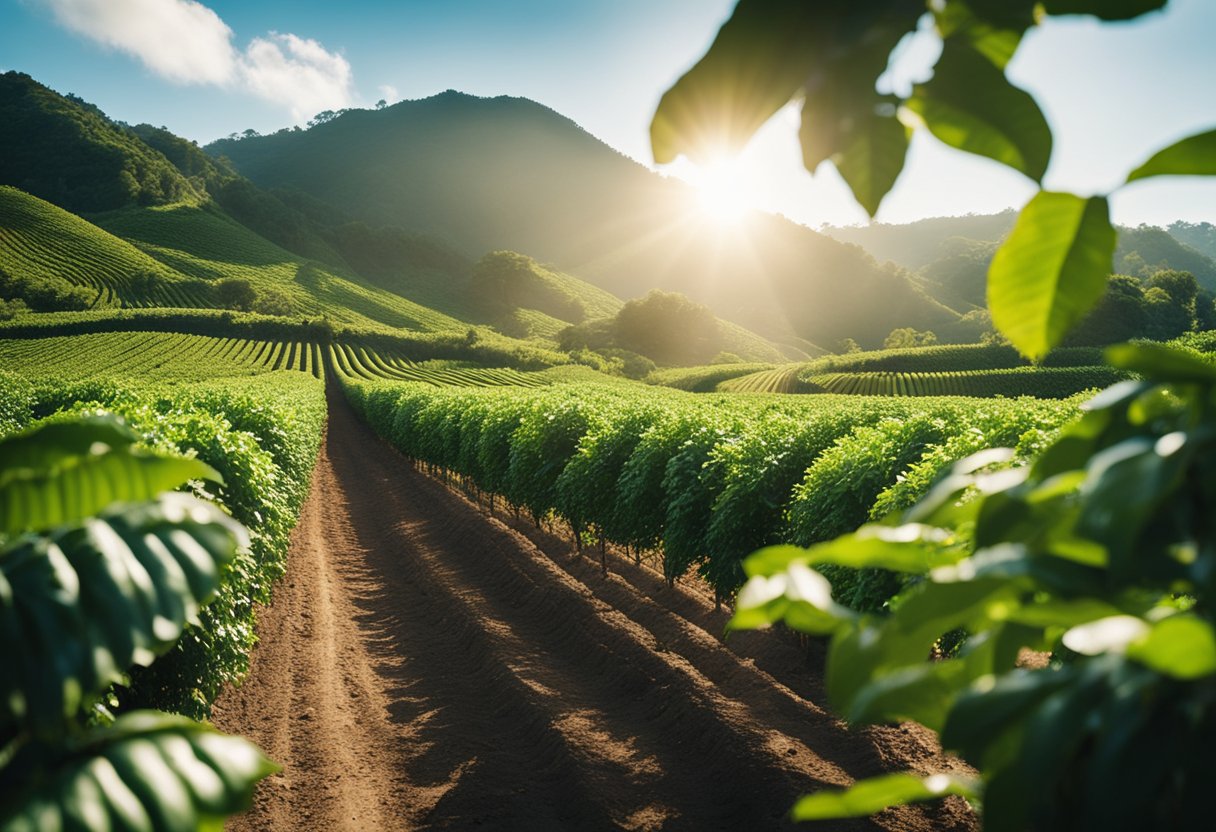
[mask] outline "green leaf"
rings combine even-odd
[[[14,476],[23,474],[27,471],[50,468],[69,458],[129,447],[140,438],[121,418],[111,414],[94,414],[67,422],[54,422],[37,425],[0,441],[0,486]]]
[[[979,765],[986,755],[988,747],[1006,732],[1017,731],[1020,724],[1044,699],[1075,681],[1075,672],[1069,669],[1032,671],[1018,669],[997,678],[982,678],[972,685],[972,689],[957,698],[946,720],[941,736],[944,748],[961,752],[973,765]]]
[[[744,569],[749,576],[773,576],[785,570],[793,563],[816,565],[830,564],[854,568],[879,568],[911,574],[922,574],[936,567],[956,562],[962,556],[943,547],[953,538],[944,529],[910,522],[897,527],[869,524],[852,533],[809,548],[781,545],[766,547],[750,555],[744,562]]]
[[[737,152],[760,126],[796,94],[820,59],[816,48],[822,35],[816,28],[830,23],[830,13],[802,2],[764,2],[741,0],[704,57],[663,95],[650,127],[651,144],[656,164],[669,163],[682,153],[699,160]]]
[[[1108,204],[1104,197],[1083,198],[1068,194],[1042,191],[1022,209],[1011,235],[996,253],[989,270],[988,298],[994,324],[1024,356],[1040,361],[1101,298],[1111,269],[1116,235],[1110,223]]]
[[[1130,182],[1154,176],[1216,175],[1216,129],[1184,139],[1156,153],[1147,161],[1129,174],[1126,181]]]
[[[211,467],[198,460],[146,451],[133,446],[139,437],[118,417],[105,413],[64,422],[45,423],[0,442],[0,536],[27,531],[39,531],[81,521],[114,502],[146,500],[192,479],[223,480]]]
[[[961,150],[990,158],[1021,172],[1037,182],[1041,180],[1048,166],[1052,147],[1052,135],[1046,120],[1032,96],[1009,83],[1000,69],[968,43],[952,37],[947,43],[930,82],[916,87],[906,106],[921,117],[932,134],[946,144]]]
[[[1127,656],[1166,675],[1185,680],[1198,679],[1216,673],[1216,635],[1209,623],[1192,614],[1177,614],[1156,623],[1146,637],[1128,647]]]
[[[1034,24],[1034,2],[1009,3],[1004,0],[972,0],[965,4],[956,0],[950,0],[934,12],[938,32],[943,39],[958,38],[966,40],[977,51],[999,68],[1003,69],[1013,57],[1027,28]]]
[[[868,113],[857,122],[844,149],[833,157],[835,165],[857,200],[872,218],[876,214],[883,199],[892,188],[903,169],[909,144],[909,130],[893,116]]]
[[[843,791],[827,790],[802,797],[795,805],[791,814],[795,821],[807,821],[869,816],[889,807],[938,799],[950,795],[958,795],[972,801],[979,797],[979,784],[973,781],[942,774],[925,777],[911,773],[895,773],[863,780]]]
[[[1050,15],[1060,15],[1079,14],[1092,15],[1107,21],[1128,20],[1149,12],[1161,9],[1166,5],[1167,0],[1043,0],[1042,4],[1045,12]]]
[[[909,144],[909,129],[895,117],[895,103],[878,99],[867,106],[859,108],[853,103],[843,108],[830,105],[841,96],[828,97],[830,88],[826,87],[817,95],[809,95],[803,107],[800,137],[806,169],[813,171],[823,159],[830,159],[852,191],[854,196],[871,217],[877,213],[880,203],[893,186],[903,169]]]
[[[1114,366],[1144,375],[1159,381],[1210,384],[1216,382],[1216,366],[1189,352],[1154,343],[1136,343],[1111,346],[1106,351],[1106,359]],[[1127,385],[1135,385],[1127,388],[1127,398],[1133,398],[1151,388],[1147,383],[1123,382]]]
[[[16,471],[0,489],[0,535],[42,531],[78,522],[115,503],[143,501],[177,487],[191,479],[221,479],[214,469],[197,459],[157,454],[130,448],[126,448],[93,455],[66,458],[53,468],[41,470],[25,469],[26,477]]]
[[[112,726],[91,732],[48,762],[46,748],[33,744],[24,746],[6,769],[22,773],[22,781],[0,812],[0,832],[35,832],[39,830],[66,829],[105,832],[128,830],[156,830],[160,832],[193,832],[199,829],[220,829],[224,817],[249,807],[255,782],[279,769],[254,746],[241,738],[222,735],[209,727],[181,717],[153,712],[136,712],[120,717]]]
[[[117,680],[133,664],[145,665],[175,642],[187,623],[196,621],[199,608],[219,587],[220,569],[248,539],[245,530],[214,506],[184,494],[167,492],[156,501],[118,508],[80,526],[60,530],[51,537],[20,537],[0,552],[0,642],[7,646],[6,671],[0,678],[0,737],[15,724],[27,726],[51,736],[93,696]]]
[[[915,721],[935,731],[940,731],[954,697],[970,681],[965,663],[956,659],[935,662],[926,662],[885,673],[862,687],[852,699],[849,710],[843,716],[852,725],[893,722]]]

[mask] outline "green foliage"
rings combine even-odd
[[[1035,396],[1041,398],[1065,398],[1084,391],[1103,387],[1126,378],[1126,374],[1106,366],[1084,367],[1023,367],[1008,369],[943,372],[902,373],[896,372],[824,373],[805,377],[803,384],[812,392],[828,392],[840,394],[878,396],[936,396],[951,395],[983,397]]]
[[[622,347],[649,357],[659,364],[676,365],[680,364],[693,365],[706,362],[720,351],[722,342],[718,322],[707,307],[693,302],[680,294],[652,290],[645,298],[629,300],[616,315],[614,326],[617,343]]]
[[[1187,138],[1159,151],[1142,165],[1131,172],[1126,179],[1128,183],[1154,176],[1169,175],[1216,175],[1216,130],[1211,130]]]
[[[11,71],[0,75],[0,172],[0,184],[11,185],[75,212],[103,211],[134,204],[155,205],[196,198],[195,191],[166,158],[143,143],[132,131],[109,120],[100,111],[73,98],[60,95],[23,74]]]
[[[114,692],[122,708],[155,707],[202,718],[223,684],[240,678],[247,668],[248,653],[254,642],[253,605],[269,601],[271,583],[283,573],[289,533],[307,490],[325,413],[321,387],[313,378],[298,373],[158,388],[141,381],[138,387],[97,378],[70,384],[59,379],[37,382],[31,407],[35,415],[55,414],[55,421],[101,408],[123,414],[138,436],[159,453],[188,451],[196,457],[188,465],[220,473],[224,485],[208,487],[236,519],[250,527],[250,546],[238,551],[213,602],[199,615],[200,626],[188,628],[181,640],[149,667],[137,669],[126,686]],[[111,493],[122,484],[85,479],[98,462],[91,457],[64,470],[64,474]],[[141,459],[148,452],[132,449],[123,470],[151,464]],[[144,477],[124,482],[127,489],[156,480]],[[77,502],[86,492],[67,491]]]
[[[896,398],[865,401],[836,396],[690,395],[657,387],[560,382],[544,388],[453,389],[395,382],[362,380],[348,375],[342,378],[353,405],[381,435],[412,458],[471,478],[484,491],[497,494],[538,518],[554,514],[581,531],[597,530],[610,542],[646,549],[661,548],[664,572],[672,580],[695,568],[723,598],[731,596],[744,580],[739,561],[749,550],[769,542],[790,541],[812,517],[839,524],[841,532],[865,520],[876,497],[905,469],[958,429],[995,433],[1002,420],[1018,425],[1017,434],[1037,427],[1046,434],[1076,411],[1069,403]]]
[[[1006,81],[1003,67],[995,63],[965,33],[955,33],[945,38],[945,47],[929,82],[917,86],[906,105],[923,119],[929,130],[941,141],[958,149],[988,157],[1018,170],[1036,182],[1041,180],[1047,168],[1052,146],[1052,135],[1045,118],[1032,96]]]
[[[704,57],[664,94],[650,129],[656,161],[671,161],[681,152],[698,159],[741,148],[759,126],[790,100],[805,100],[801,141],[808,170],[830,156],[869,213],[874,214],[884,194],[873,177],[851,175],[857,170],[885,170],[881,183],[891,188],[907,147],[899,142],[841,142],[838,122],[812,116],[821,101],[873,101],[876,80],[886,71],[892,49],[903,34],[915,29],[925,8],[908,0],[878,0],[864,4],[822,4],[811,7],[779,0],[741,0]],[[916,85],[909,98],[884,102],[888,112],[902,104],[941,141],[958,149],[990,157],[1040,182],[1050,162],[1053,137],[1035,98],[1010,84],[1005,70],[1026,31],[1048,14],[1092,14],[1105,19],[1127,20],[1164,4],[1160,2],[1100,3],[1068,0],[1043,4],[1022,0],[1014,3],[954,2],[931,4],[930,15],[945,44],[930,81]],[[1024,208],[1009,239],[998,249],[989,272],[988,298],[993,322],[1023,355],[1041,360],[1100,299],[1116,242],[1105,195],[1088,198],[1040,190]],[[1129,176],[1128,182],[1155,175],[1212,175],[1216,131],[1197,134],[1159,152]]]
[[[205,725],[182,718],[151,712],[138,712],[119,717],[111,726],[81,734],[47,760],[46,749],[23,746],[7,769],[0,772],[0,795],[16,795],[0,814],[0,827],[6,832],[30,832],[47,829],[77,829],[92,832],[152,829],[175,832],[222,828],[224,818],[248,808],[256,781],[278,769],[244,740],[220,734]]]
[[[884,341],[883,350],[902,349],[930,346],[938,342],[936,334],[930,331],[920,332],[910,327],[904,327],[893,330]]]
[[[1216,713],[1208,692],[1216,672],[1216,638],[1210,611],[1212,542],[1213,415],[1216,411],[1216,367],[1185,352],[1147,345],[1112,348],[1112,363],[1147,379],[1115,386],[1088,403],[1083,419],[1063,432],[1028,467],[992,471],[992,451],[962,463],[902,518],[903,526],[873,526],[810,549],[761,552],[746,564],[753,579],[740,598],[741,626],[779,620],[833,635],[828,664],[828,692],[835,706],[857,723],[914,718],[941,732],[944,746],[959,752],[979,771],[986,829],[1194,828],[1207,818],[1207,745],[1216,733]],[[838,562],[842,551],[853,552],[853,562],[929,576],[908,586],[886,617],[858,616],[833,602],[814,570]],[[935,639],[960,625],[970,634],[957,657],[927,664],[925,658]],[[1034,671],[1017,666],[1018,653],[1024,649],[1066,649],[1062,661]],[[823,813],[844,813],[852,798],[820,801]],[[862,782],[854,796],[885,789]]]
[[[1007,242],[996,252],[989,273],[989,301],[994,323],[1022,353],[1033,360],[1041,360],[1102,297],[1117,238],[1110,224],[1107,199],[1099,197],[1084,199],[1069,194],[1040,191],[1023,210]]]
[[[111,829],[192,829],[219,824],[224,816],[247,807],[255,782],[275,769],[254,747],[184,719],[156,713],[131,713],[105,727],[83,730],[85,712],[133,666],[147,666],[181,637],[187,624],[201,624],[200,609],[221,588],[222,576],[249,543],[245,529],[214,505],[187,494],[163,492],[195,476],[220,481],[216,472],[200,461],[138,447],[136,432],[112,415],[99,415],[73,420],[56,420],[0,440],[0,505],[24,507],[0,531],[0,630],[8,649],[8,668],[0,684],[0,741],[6,749],[0,764],[0,829],[13,830],[54,828]]]
[[[668,368],[652,372],[645,380],[649,383],[690,392],[714,392],[722,382],[772,369],[770,365],[750,363],[728,363],[684,368]]]

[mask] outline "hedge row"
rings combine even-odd
[[[935,475],[952,460],[932,453],[959,435],[1006,444],[1052,432],[1076,414],[1076,403],[1032,400],[916,399],[865,399],[828,395],[811,397],[691,395],[665,389],[576,383],[531,390],[446,390],[414,384],[347,380],[345,386],[354,408],[382,435],[407,456],[461,476],[538,518],[552,515],[567,521],[575,531],[634,548],[661,550],[664,572],[672,580],[694,568],[725,598],[743,583],[741,560],[758,547],[779,541],[807,545],[851,530],[866,519],[876,503],[906,500],[904,474],[931,462]],[[918,478],[922,491],[933,478]]]

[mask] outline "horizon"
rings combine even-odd
[[[526,98],[566,117],[608,146],[654,171],[696,183],[705,173],[685,160],[659,167],[650,158],[647,130],[658,96],[703,54],[734,3],[679,0],[653,10],[640,2],[579,4],[574,10],[548,0],[535,0],[507,11],[485,0],[466,0],[437,9],[417,3],[362,3],[365,14],[343,14],[321,4],[270,2],[251,8],[231,0],[21,0],[0,9],[0,69],[22,71],[59,92],[79,95],[118,121],[155,124],[202,145],[250,128],[263,135],[306,122],[324,109],[373,108],[379,97],[391,104],[456,90],[472,96]],[[1216,56],[1205,45],[1216,29],[1216,8],[1199,0],[1173,0],[1166,9],[1129,24],[1105,24],[1074,18],[1052,19],[1028,35],[1010,66],[1010,76],[1038,97],[1058,137],[1045,186],[1090,193],[1106,192],[1157,147],[1216,123],[1216,112],[1202,108],[1204,79],[1216,75]],[[812,228],[862,226],[869,223],[831,165],[822,165],[813,177],[802,167],[796,136],[797,113],[787,106],[765,125],[734,162],[735,200]],[[1019,209],[1033,191],[1030,181],[990,161],[949,150],[922,129],[916,131],[904,173],[874,221],[897,226],[926,219]],[[1216,183],[1173,179],[1139,184],[1114,195],[1111,218],[1122,225],[1216,222]],[[899,47],[886,81],[897,89],[924,78],[936,56],[935,35],[921,31]],[[1104,66],[1101,99],[1091,94],[1094,66]],[[1171,89],[1171,95],[1142,95],[1153,89]]]

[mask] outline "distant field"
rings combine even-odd
[[[537,374],[510,369],[481,367],[469,362],[413,361],[396,351],[349,343],[323,345],[299,340],[269,340],[156,332],[105,332],[31,339],[0,339],[0,366],[22,375],[78,381],[101,377],[177,382],[252,376],[280,370],[303,372],[321,379],[329,366],[340,376],[364,380],[416,381],[439,386],[542,386],[549,383]]]

